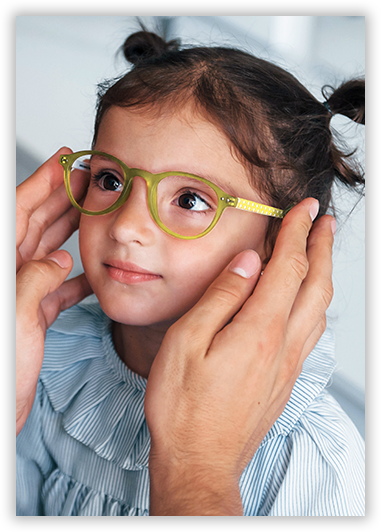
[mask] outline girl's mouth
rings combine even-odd
[[[158,280],[162,278],[162,276],[149,271],[134,264],[129,262],[125,262],[117,260],[113,260],[104,264],[106,268],[108,275],[114,280],[123,284],[134,284]]]

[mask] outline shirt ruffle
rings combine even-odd
[[[59,515],[64,516],[93,516],[97,515],[108,516],[148,516],[148,509],[145,510],[133,507],[123,503],[106,494],[96,491],[78,482],[74,482],[71,477],[56,469],[50,476],[44,487],[44,506],[47,511],[52,507],[56,513],[60,508]]]
[[[48,331],[43,365],[40,375],[40,379],[54,410],[62,414],[62,425],[67,434],[94,451],[100,457],[113,462],[125,470],[140,470],[148,465],[150,445],[150,437],[144,414],[144,397],[147,380],[132,372],[119,358],[114,348],[111,331],[111,321],[100,308],[98,303],[84,303],[62,313],[57,320]],[[92,350],[87,349],[89,337],[92,338]]]
[[[33,409],[18,439],[18,515],[149,515],[149,484],[148,461],[150,446],[150,438],[144,415],[144,397],[147,381],[127,368],[117,355],[112,342],[111,321],[102,311],[98,302],[87,301],[62,313],[47,333],[45,355]],[[240,489],[246,515],[267,515],[286,480],[293,484],[295,475],[304,479],[299,463],[288,471],[293,456],[307,448],[308,456],[323,457],[319,467],[323,468],[320,483],[326,484],[337,469],[337,439],[342,453],[343,443],[349,438],[340,427],[346,424],[344,413],[327,402],[327,394],[320,394],[329,382],[335,367],[333,333],[327,330],[305,362],[290,398],[283,412],[268,432],[240,479]],[[333,497],[332,486],[325,487],[329,491],[327,515],[350,515],[345,497],[345,489],[335,485],[337,489]],[[275,515],[288,515],[283,502],[279,501]],[[360,443],[355,441],[347,452],[360,449]],[[338,511],[332,506],[343,499],[342,508]],[[353,515],[362,515],[361,508],[356,508]],[[347,434],[353,432],[347,421]],[[323,427],[330,415],[329,427]],[[329,463],[330,455],[335,457],[334,463]],[[288,490],[281,499],[288,500]],[[330,450],[324,462],[325,449]],[[362,477],[357,470],[354,479]],[[349,478],[348,486],[354,482]],[[325,412],[322,419],[320,410]],[[348,466],[345,471],[354,469]]]
[[[289,400],[284,410],[262,441],[261,446],[265,445],[268,440],[282,434],[287,436],[291,431],[304,413],[323,390],[327,387],[336,367],[334,348],[334,335],[332,330],[327,328],[313,350],[304,362],[302,371],[295,383]]]
[[[138,470],[147,467],[150,447],[150,437],[144,414],[144,397],[147,381],[129,369],[119,358],[114,348],[111,332],[111,321],[103,312],[97,302],[91,303],[85,302],[62,313],[48,332],[44,362],[40,377],[55,411],[62,413],[63,427],[68,434],[91,449],[102,458],[109,460],[127,470]],[[280,434],[288,434],[307,408],[327,385],[335,368],[333,332],[327,329],[304,364],[285,409],[264,438],[262,445],[270,438]],[[96,346],[90,351],[86,348],[89,337],[97,339]]]

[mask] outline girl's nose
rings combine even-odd
[[[160,230],[152,219],[149,212],[147,201],[147,185],[143,178],[136,176],[133,180],[132,188],[129,196],[125,204],[112,214],[114,217],[110,230],[110,237],[122,244],[134,242],[143,245],[151,245],[154,241],[156,235],[156,231]]]

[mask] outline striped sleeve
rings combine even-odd
[[[17,515],[149,515],[149,480],[148,465],[150,438],[144,415],[144,398],[146,380],[130,371],[118,356],[113,346],[111,324],[98,305],[72,307],[62,314],[48,332],[43,366],[32,411],[17,439]],[[248,516],[364,516],[364,443],[351,421],[325,389],[335,366],[332,334],[327,330],[306,361],[286,407],[265,437],[239,480],[244,513]]]
[[[38,383],[34,404],[25,424],[18,436],[16,442],[16,487],[17,497],[16,514],[19,516],[30,516],[43,515],[43,505],[41,494],[45,476],[53,468],[53,462],[44,444],[41,427],[41,384]]]
[[[279,454],[273,477],[278,481],[269,490],[261,514],[275,516],[365,516],[364,442],[350,420],[328,393],[323,393],[305,412],[288,436],[284,452]]]

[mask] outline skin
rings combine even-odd
[[[311,220],[316,214],[317,203],[310,198],[300,203],[285,218],[271,259],[262,277],[258,280],[258,272],[247,278],[236,274],[237,265],[246,270],[248,261],[254,262],[253,252],[245,251],[238,255],[210,287],[195,307],[170,328],[154,361],[147,387],[145,409],[152,442],[150,457],[151,491],[151,515],[243,515],[239,488],[240,476],[271,426],[283,411],[304,361],[325,329],[325,312],[332,298],[332,246],[335,223],[330,216],[321,217],[311,229]],[[174,406],[170,409],[165,407],[170,403]]]
[[[226,210],[215,228],[203,238],[188,241],[172,237],[161,230],[152,219],[147,206],[145,180],[136,176],[129,199],[120,209],[107,215],[90,217],[83,214],[80,222],[79,237],[81,256],[86,276],[104,311],[114,322],[114,341],[119,355],[130,368],[146,377],[168,327],[192,307],[235,255],[246,249],[256,250],[263,258],[264,236],[268,221],[267,217],[231,209]],[[179,115],[163,114],[159,120],[147,115],[116,107],[109,110],[101,123],[95,149],[114,155],[131,167],[144,169],[154,173],[176,170],[206,177],[238,196],[256,201],[263,201],[249,184],[246,169],[232,157],[227,139],[211,123],[193,114],[190,108]],[[113,260],[129,261],[161,277],[134,285],[111,277],[107,265]]]
[[[95,289],[115,320],[123,318],[120,331],[115,333],[117,351],[123,357],[132,338],[142,356],[136,362],[141,375],[149,372],[144,410],[152,441],[150,461],[150,515],[243,515],[239,487],[239,477],[265,435],[285,407],[304,361],[325,329],[325,314],[332,297],[332,252],[334,219],[324,215],[311,226],[319,205],[315,199],[306,198],[285,216],[271,260],[260,278],[261,235],[249,232],[251,241],[235,241],[234,222],[226,247],[220,246],[219,238],[209,240],[215,256],[206,269],[200,259],[201,284],[191,285],[186,278],[178,278],[169,261],[169,270],[164,268],[165,259],[183,260],[182,242],[173,241],[166,257],[161,234],[154,233],[160,244],[152,255],[148,251],[156,242],[150,239],[157,228],[150,225],[144,206],[143,184],[138,180],[131,197],[123,209],[104,222],[107,228],[105,252],[97,246],[92,226],[81,225],[81,239],[87,230],[94,246],[94,259],[87,248],[90,285],[85,275],[65,281],[72,267],[72,259],[68,253],[58,249],[78,227],[80,217],[68,202],[63,186],[62,170],[58,163],[59,155],[71,151],[64,147],[18,188],[16,204],[17,229],[16,234],[17,273],[16,310],[16,431],[20,431],[29,415],[42,362],[46,330],[63,310],[77,303]],[[143,304],[133,319],[127,304],[124,288],[114,291],[115,305],[104,293],[112,282],[101,272],[106,253],[124,253],[123,260],[151,260],[145,268],[157,267],[161,277],[151,295],[168,297],[173,305],[153,308],[148,296],[141,298]],[[181,150],[192,156],[191,143],[186,142],[171,154],[152,131],[152,147],[159,147],[169,157],[165,161],[160,150],[155,150],[156,158],[140,144],[133,153],[135,163],[118,153],[105,149],[134,166],[157,172],[166,170],[160,164],[201,175],[203,168],[179,167]],[[177,135],[188,125],[186,141],[204,134],[205,124],[183,116]],[[186,258],[191,262],[197,257],[196,250],[208,254],[210,250],[200,239]],[[143,287],[126,287],[133,302]],[[208,135],[198,147],[201,153],[212,147]],[[236,194],[256,200],[255,192],[252,197],[240,188]],[[147,157],[145,164],[136,164],[143,151]],[[223,169],[237,169],[233,158]],[[246,213],[239,213],[244,224],[252,217]],[[223,158],[223,144],[213,146]],[[252,215],[264,223],[267,218]],[[203,282],[208,289],[201,295]],[[239,178],[233,186],[242,186]],[[161,321],[154,319],[155,310]]]

